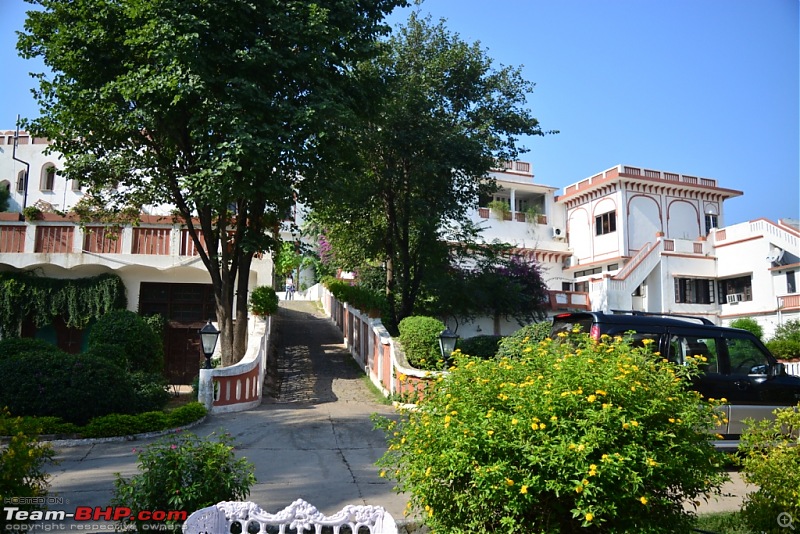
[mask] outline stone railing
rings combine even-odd
[[[340,533],[363,534],[365,530],[372,534],[397,534],[398,528],[393,517],[381,507],[366,505],[349,505],[331,516],[326,516],[302,499],[298,499],[283,510],[273,514],[265,512],[256,503],[226,501],[196,511],[189,516],[182,528],[183,534],[218,534],[235,532],[246,533],[270,533],[283,534],[298,533],[321,534],[325,532]]]
[[[787,374],[798,376],[800,376],[800,361],[795,361],[793,362],[785,362],[784,364]]]
[[[395,344],[390,335],[378,318],[371,318],[365,313],[345,303],[340,302],[323,286],[319,286],[319,292],[324,311],[343,333],[345,343],[355,360],[368,376],[373,384],[387,396],[397,399],[408,399],[422,392],[426,383],[433,377],[438,376],[438,372],[420,370],[410,366],[399,346]]]
[[[224,413],[241,411],[253,408],[261,404],[267,357],[271,344],[271,335],[272,317],[262,318],[251,318],[248,335],[248,346],[244,357],[240,362],[228,367],[212,369],[200,369],[198,399],[210,413]]]

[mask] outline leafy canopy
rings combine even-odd
[[[35,135],[47,137],[64,157],[66,179],[78,179],[89,186],[89,196],[108,210],[171,204],[187,229],[213,281],[224,363],[230,364],[244,353],[246,299],[237,299],[234,317],[234,294],[246,295],[250,266],[254,253],[275,249],[279,241],[273,229],[292,203],[296,181],[316,160],[315,146],[358,102],[352,65],[373,56],[377,36],[386,31],[381,19],[404,0],[309,1],[255,2],[240,0],[26,0],[43,8],[29,13],[17,46],[24,58],[41,57],[54,75],[38,75],[39,87],[35,94],[43,115],[26,125]]]
[[[314,210],[314,216],[341,267],[352,270],[368,264],[385,266],[385,285],[393,324],[413,313],[423,285],[434,269],[440,269],[450,253],[447,241],[462,241],[474,232],[467,217],[469,208],[477,207],[479,195],[495,188],[487,173],[498,159],[515,159],[521,151],[517,144],[520,136],[544,134],[525,103],[534,85],[523,79],[519,69],[509,67],[495,68],[478,43],[468,44],[439,24],[413,13],[404,27],[387,40],[380,56],[359,66],[357,73],[371,90],[369,104],[362,111],[359,121],[329,137],[320,147],[323,155],[335,152],[338,158],[324,173],[337,179],[314,182],[305,199]]]

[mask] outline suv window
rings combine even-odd
[[[718,339],[688,336],[684,335],[674,335],[670,337],[668,359],[671,361],[680,365],[686,365],[687,357],[696,357],[705,358],[705,361],[700,365],[700,369],[707,373],[720,373],[717,345]]]
[[[578,315],[561,318],[561,317],[555,319],[551,331],[551,336],[555,338],[558,333],[571,333],[576,326],[583,332],[590,333],[594,318],[590,315]]]
[[[745,338],[736,338],[727,340],[728,349],[731,374],[766,375],[770,364],[765,354],[755,345],[751,339]]]

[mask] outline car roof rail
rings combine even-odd
[[[681,314],[658,312],[648,312],[636,310],[621,310],[614,309],[610,310],[613,314],[627,314],[637,316],[651,316],[662,317],[679,318],[693,320],[705,325],[716,326],[713,322],[706,318],[696,316]]]

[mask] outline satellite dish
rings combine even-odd
[[[784,254],[784,250],[778,247],[773,246],[770,250],[768,254],[766,259],[774,264],[780,264]]]

